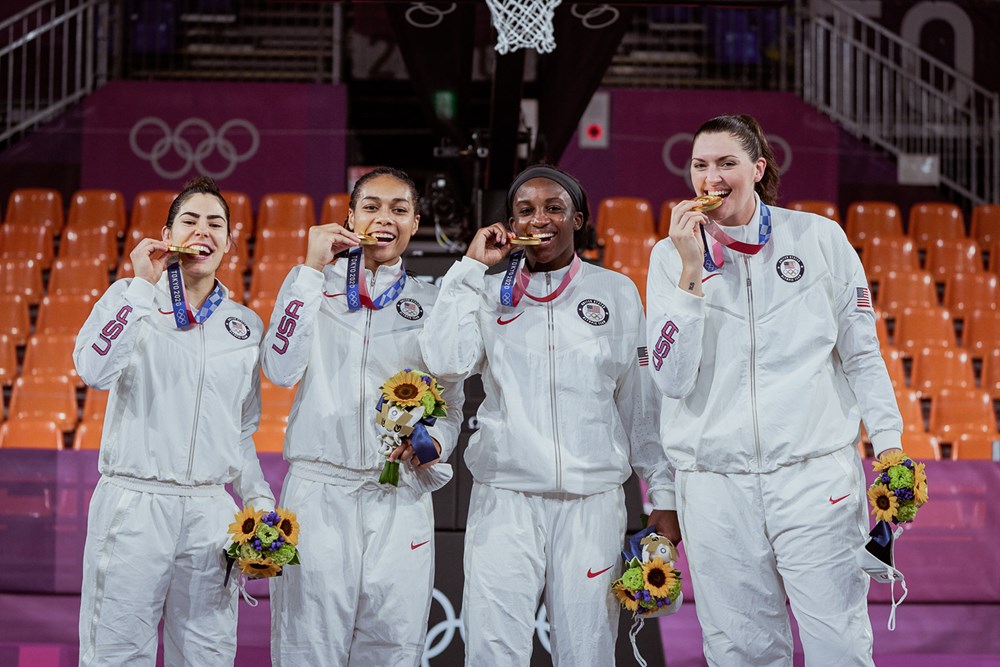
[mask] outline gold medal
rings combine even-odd
[[[168,245],[168,252],[175,252],[184,254],[197,255],[202,254],[202,250],[196,248],[190,247],[185,247],[172,245]]]
[[[365,234],[359,234],[359,244],[363,246],[368,246],[375,245],[379,242],[375,237]]]
[[[723,201],[722,197],[709,195],[697,197],[693,200],[699,204],[692,210],[703,212],[714,210],[722,205]]]
[[[510,239],[510,243],[514,245],[527,246],[532,246],[539,245],[542,241],[542,239],[532,236],[515,236]]]

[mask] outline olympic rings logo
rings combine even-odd
[[[408,23],[414,27],[418,28],[427,29],[436,27],[444,21],[444,17],[452,12],[456,9],[456,3],[451,3],[450,6],[444,9],[427,3],[417,2],[407,9],[404,15]],[[419,15],[427,15],[429,18],[425,19]]]
[[[602,4],[583,12],[579,8],[579,4],[573,4],[571,11],[573,16],[581,20],[582,25],[589,29],[596,30],[605,28],[615,23],[620,18],[620,11],[616,8],[608,4]],[[607,14],[610,16],[601,22],[596,21],[602,14]]]
[[[453,641],[457,630],[464,645],[465,640],[464,629],[461,615],[456,613],[454,606],[445,594],[434,587],[432,594],[432,600],[437,602],[442,609],[445,619],[439,622],[429,629],[425,639],[425,645],[420,667],[430,667],[431,660],[446,651]],[[535,623],[538,638],[545,651],[551,654],[550,628],[545,607],[543,603],[538,610]]]
[[[232,174],[237,165],[252,158],[259,149],[260,139],[259,130],[250,122],[243,119],[232,119],[224,123],[217,131],[206,120],[194,117],[184,120],[172,131],[166,122],[157,117],[147,116],[136,123],[129,133],[129,144],[134,154],[141,159],[149,161],[155,173],[164,179],[171,180],[179,178],[195,167],[198,173],[220,180]],[[240,152],[227,135],[238,127],[249,135],[250,145]],[[161,135],[148,151],[139,144],[139,135],[147,128],[155,128]],[[217,172],[206,168],[204,161],[216,151],[227,164]],[[183,163],[179,168],[171,170],[162,165],[161,161],[171,152],[179,156]],[[203,137],[195,143],[184,135],[191,129],[199,130]]]
[[[687,157],[680,166],[674,161],[673,154],[677,146],[687,146],[686,156],[690,156],[690,146],[695,136],[691,133],[676,133],[668,138],[664,143],[661,153],[663,163],[670,173],[684,179],[691,186],[689,168],[690,161]],[[783,173],[790,168],[793,160],[793,152],[789,142],[779,135],[768,134],[766,138],[774,150],[777,164],[775,166],[779,173]]]

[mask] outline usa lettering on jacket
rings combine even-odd
[[[670,352],[672,346],[675,342],[674,335],[679,332],[679,328],[671,321],[667,321],[662,328],[660,335],[654,347],[653,357],[655,370],[660,370],[663,362]]]
[[[294,333],[299,315],[298,314],[299,309],[304,305],[302,301],[298,300],[292,300],[288,304],[280,321],[274,337],[283,343],[280,348],[277,343],[272,344],[272,348],[279,354],[285,354],[288,348],[290,339]]]
[[[127,317],[133,310],[131,306],[126,305],[119,310],[114,319],[108,321],[99,333],[100,341],[93,343],[92,347],[99,355],[103,356],[107,355],[111,348],[112,342],[119,337],[128,323]],[[103,341],[103,345],[98,344]]]

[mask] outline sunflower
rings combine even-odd
[[[430,390],[435,400],[436,404],[438,404],[443,408],[447,407],[446,403],[441,393],[442,389],[432,377],[430,384]]]
[[[233,541],[237,543],[244,544],[255,537],[257,527],[261,520],[263,514],[263,510],[256,510],[251,506],[246,506],[241,511],[236,514],[236,520],[229,526],[228,530],[229,534],[233,536]]]
[[[872,464],[874,471],[880,471],[885,470],[893,466],[902,464],[906,454],[898,450],[897,451],[885,452],[876,460]]]
[[[239,561],[239,565],[243,574],[249,577],[260,578],[266,578],[275,576],[280,572],[281,568],[268,558],[254,558]]]
[[[299,537],[299,525],[295,514],[284,508],[278,508],[276,511],[279,517],[278,523],[276,525],[285,542],[292,545],[296,545]]]
[[[672,569],[667,566],[661,558],[654,558],[649,562],[642,565],[646,585],[646,589],[652,596],[659,597],[667,597],[671,588],[675,582],[675,576]]]
[[[924,463],[915,463],[914,470],[914,500],[918,507],[926,503],[928,499],[928,489],[927,480]]]
[[[613,591],[622,606],[629,611],[634,612],[638,611],[639,604],[632,596],[632,592],[623,586],[619,585],[613,586]]]
[[[402,407],[414,407],[420,405],[423,396],[429,389],[419,373],[411,371],[403,371],[393,376],[383,384],[382,390],[387,399]]]
[[[891,521],[895,519],[898,511],[898,502],[896,497],[889,488],[883,485],[874,485],[869,488],[868,493],[869,500],[872,506],[872,513],[877,521]]]

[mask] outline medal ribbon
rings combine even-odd
[[[704,266],[707,271],[717,271],[723,265],[724,261],[721,245],[743,254],[754,255],[764,248],[769,240],[772,231],[770,211],[766,204],[761,201],[758,239],[758,243],[754,244],[736,240],[725,232],[718,224],[712,221],[702,225],[702,234],[706,249]],[[712,237],[713,242],[709,243],[705,233]]]
[[[366,282],[362,277],[363,273],[362,263],[363,251],[359,246],[349,250],[348,257],[346,295],[348,306],[351,311],[357,311],[363,306],[375,310],[379,310],[393,301],[401,294],[406,282],[406,273],[402,262],[400,262],[399,273],[392,284],[373,300],[370,296]]]
[[[527,291],[531,275],[526,268],[518,270],[524,251],[518,251],[511,254],[504,278],[501,284],[500,297],[501,305],[516,307],[523,295],[534,301],[545,303],[556,299],[569,285],[582,266],[582,262],[578,255],[575,255],[568,271],[554,291],[544,296],[536,296]]]
[[[195,324],[200,324],[206,321],[215,311],[224,299],[224,291],[217,280],[212,291],[197,313],[193,313],[188,304],[179,262],[175,262],[167,267],[168,281],[168,286],[175,322],[178,329],[184,330]]]

